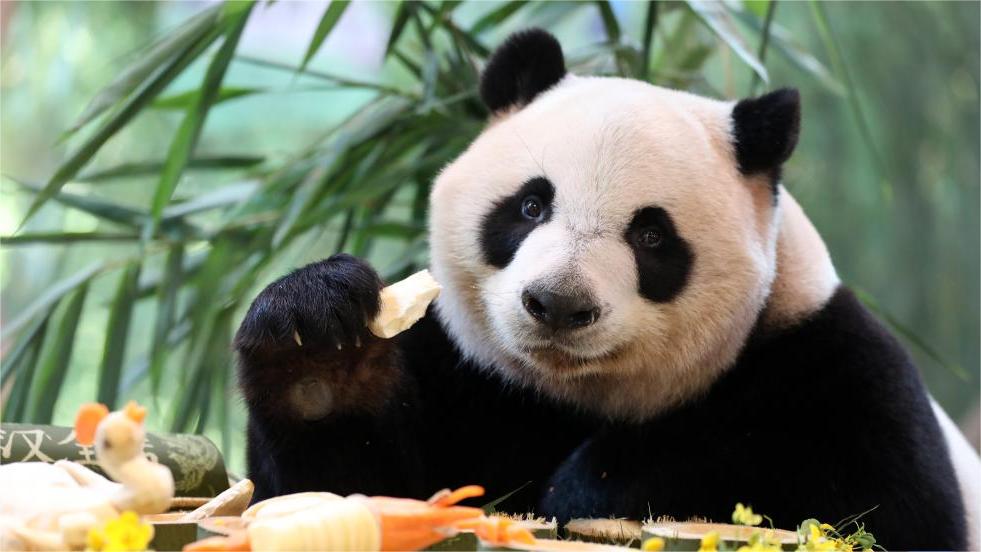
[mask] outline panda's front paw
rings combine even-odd
[[[360,347],[365,340],[371,338],[366,325],[379,311],[379,292],[383,284],[374,269],[364,261],[346,254],[337,254],[325,260],[305,266],[270,284],[254,301],[240,327],[235,339],[236,350],[246,355],[274,352],[298,348],[312,351],[339,350],[351,347]]]

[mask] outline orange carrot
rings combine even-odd
[[[436,506],[451,506],[465,499],[475,497],[483,496],[485,491],[483,487],[476,485],[469,485],[460,488],[445,495],[438,497],[432,504]]]

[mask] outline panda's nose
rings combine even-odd
[[[527,312],[538,322],[554,330],[565,330],[581,328],[593,324],[600,317],[600,309],[588,296],[579,294],[564,294],[542,289],[531,287],[525,289],[522,293],[522,303]]]

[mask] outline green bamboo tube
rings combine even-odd
[[[235,532],[245,530],[245,522],[240,516],[214,516],[198,521],[197,538],[198,540],[210,537],[219,536],[228,536]]]
[[[478,549],[478,540],[475,534],[471,531],[462,531],[457,534],[427,547],[426,550],[433,551],[456,551],[473,552]]]
[[[639,548],[641,542],[642,524],[637,521],[621,519],[573,519],[566,524],[565,528],[566,538],[573,540],[600,543]]]
[[[643,525],[641,541],[654,537],[659,537],[665,540],[665,550],[677,551],[697,551],[704,536],[714,531],[719,534],[719,544],[734,548],[747,543],[752,535],[757,532],[763,532],[778,541],[784,550],[797,550],[797,533],[784,530],[738,525],[702,522],[657,522]]]
[[[197,540],[198,530],[198,523],[191,521],[181,521],[182,513],[166,513],[144,516],[144,520],[152,525],[154,533],[149,545],[149,549],[158,551],[181,550],[185,545]]]

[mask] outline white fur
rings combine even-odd
[[[931,399],[934,413],[944,434],[948,449],[957,477],[962,497],[964,501],[966,515],[968,523],[968,550],[981,550],[981,459],[978,454],[940,405]]]
[[[436,304],[451,333],[468,356],[505,371],[506,376],[610,417],[647,418],[704,390],[735,359],[765,302],[774,276],[778,225],[768,183],[745,178],[737,170],[730,138],[730,114],[733,105],[626,79],[569,76],[526,108],[495,120],[437,180],[431,198],[432,271],[445,290]],[[622,235],[635,210],[652,205],[666,209],[696,257],[684,291],[671,302],[656,304],[640,297],[634,258]],[[555,212],[549,222],[530,233],[507,268],[500,270],[483,263],[479,242],[481,221],[493,204],[535,176],[545,176],[556,185]],[[591,290],[604,312],[597,323],[576,333],[575,341],[539,343],[531,336],[534,323],[521,306],[520,294],[526,284],[541,279],[548,281],[576,280]]]

